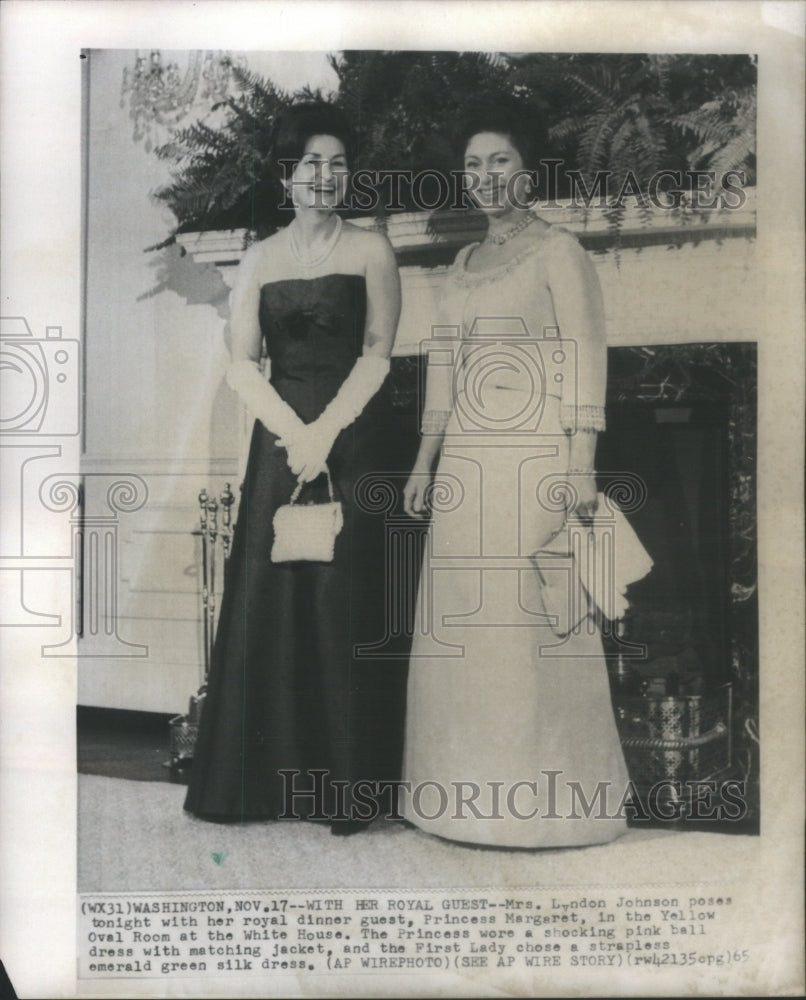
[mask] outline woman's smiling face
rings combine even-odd
[[[503,214],[515,207],[523,208],[528,202],[528,192],[530,184],[521,154],[507,135],[494,132],[481,132],[472,136],[468,142],[464,156],[465,185],[479,208],[486,213],[492,215]]]
[[[341,204],[344,199],[348,177],[348,170],[346,152],[343,144],[337,137],[326,135],[314,135],[307,142],[302,156],[294,169],[291,182],[293,203],[297,207],[331,210]]]

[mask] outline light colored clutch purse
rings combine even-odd
[[[302,561],[333,562],[335,541],[343,526],[342,504],[335,500],[330,472],[326,469],[330,502],[302,504],[297,502],[303,485],[299,483],[292,494],[289,504],[278,507],[273,519],[274,541],[271,553],[271,562],[278,563]]]
[[[586,593],[580,587],[580,574],[576,559],[568,550],[566,534],[564,530],[560,535],[565,537],[565,544],[551,542],[532,556],[538,574],[540,596],[547,622],[556,636],[565,637],[588,615],[589,607]]]
[[[561,638],[573,630],[595,605],[608,620],[618,620],[626,614],[629,604],[626,594],[628,586],[646,576],[652,568],[653,562],[623,512],[600,493],[598,512],[591,526],[584,525],[573,512],[563,529],[532,557],[539,575],[541,599],[552,630]]]

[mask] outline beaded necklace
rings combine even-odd
[[[530,209],[517,224],[501,234],[487,234],[484,241],[489,241],[497,246],[501,246],[517,235],[530,225],[537,220],[537,215]]]
[[[343,222],[341,216],[335,216],[335,223],[332,233],[328,236],[321,249],[317,254],[313,255],[304,251],[298,240],[296,227],[292,224],[289,228],[289,243],[292,254],[299,264],[305,267],[313,267],[323,263],[332,252],[338,240],[342,230]]]

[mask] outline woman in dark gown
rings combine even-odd
[[[354,832],[371,813],[369,786],[399,777],[405,681],[398,663],[362,657],[360,648],[384,637],[385,571],[383,515],[369,511],[360,501],[362,477],[383,471],[388,399],[380,391],[387,372],[400,306],[399,278],[392,249],[384,236],[342,222],[334,211],[343,198],[347,177],[348,129],[340,113],[328,105],[295,106],[277,126],[275,156],[294,165],[285,182],[295,209],[291,225],[248,249],[241,264],[231,302],[232,363],[227,378],[256,419],[227,573],[210,674],[185,809],[204,819],[227,821],[297,817],[330,821],[334,833]],[[274,512],[289,501],[298,480],[306,484],[300,500],[327,500],[326,467],[345,515],[332,562],[271,563]],[[262,344],[268,357],[268,382],[258,367]]]

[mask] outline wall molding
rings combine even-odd
[[[617,233],[601,209],[577,207],[569,201],[537,207],[538,214],[553,225],[561,225],[573,232],[590,248],[606,252],[633,245],[678,245],[682,242],[755,235],[756,225],[756,188],[743,189],[745,199],[742,207],[714,210],[702,216],[684,218],[659,208],[648,213],[635,207],[625,209]],[[451,216],[442,212],[439,235],[433,232],[432,212],[412,212],[387,216],[383,226],[403,266],[410,263],[428,266],[429,260],[440,258],[478,237],[478,228],[467,224],[466,217],[460,216],[457,224],[451,225]],[[236,265],[244,254],[248,232],[245,228],[226,231],[191,232],[177,235],[176,242],[199,262],[211,263],[223,268]],[[363,217],[349,220],[355,225],[365,228],[379,228],[373,217]]]

